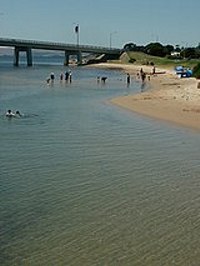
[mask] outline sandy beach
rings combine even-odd
[[[111,100],[111,103],[146,116],[153,118],[158,119],[181,126],[187,127],[195,130],[200,131],[200,89],[196,87],[199,81],[194,78],[179,78],[175,73],[173,69],[164,69],[156,68],[156,74],[152,76],[152,66],[127,65],[121,64],[115,64],[103,63],[97,67],[115,68],[122,69],[125,73],[130,73],[133,83],[133,79],[138,79],[137,74],[140,71],[141,67],[146,74],[147,72],[147,77],[144,86],[148,87],[146,91],[135,95],[130,95],[116,98]],[[151,80],[147,80],[149,76]]]

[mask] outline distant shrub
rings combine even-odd
[[[198,63],[193,69],[193,76],[197,78],[198,79],[200,79],[200,63]]]
[[[131,58],[129,61],[129,63],[134,63],[136,60],[137,59]]]
[[[145,62],[145,66],[146,65],[154,66],[154,62],[146,60]]]
[[[167,59],[174,60],[179,60],[184,59],[182,57],[177,55],[177,56],[172,55],[168,55],[167,58]]]

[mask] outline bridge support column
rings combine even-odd
[[[19,64],[19,50],[16,46],[14,52],[14,66],[18,66]]]
[[[27,64],[27,66],[32,66],[32,53],[31,48],[17,47],[15,47],[14,54],[14,66],[19,66],[19,53],[22,52],[26,52]]]
[[[69,65],[69,54],[66,50],[65,53],[64,65],[67,66]]]
[[[78,51],[77,56],[77,63],[78,65],[82,65],[82,55],[81,51]]]
[[[32,52],[30,48],[27,48],[26,52],[27,60],[27,66],[32,66]]]

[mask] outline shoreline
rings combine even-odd
[[[130,74],[132,79],[137,79],[137,74],[141,68],[150,76],[150,82],[147,77],[145,82],[151,88],[147,91],[127,96],[121,96],[110,100],[111,103],[123,108],[154,119],[165,121],[165,122],[175,124],[182,127],[190,128],[196,131],[200,132],[200,89],[197,88],[198,81],[194,78],[179,78],[172,69],[156,68],[156,74],[150,75],[152,72],[152,66],[118,64],[102,63],[94,66],[98,68],[119,69]]]

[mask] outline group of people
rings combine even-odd
[[[107,79],[106,75],[105,77],[104,75],[103,77],[97,76],[97,83],[100,83],[100,81],[105,84],[105,82]],[[129,86],[131,82],[131,77],[129,73],[127,73],[126,78],[126,82],[128,87]]]
[[[60,81],[66,80],[64,81],[69,82],[71,83],[72,81],[72,73],[69,69],[69,71],[64,72],[66,73],[61,72],[60,75]],[[53,84],[55,79],[55,75],[52,71],[50,75],[46,80],[48,85],[49,84],[51,84],[49,83]]]
[[[9,109],[6,113],[6,117],[10,118],[15,117],[22,117],[22,115],[18,110],[14,112],[11,112],[13,111]]]
[[[72,74],[71,70],[67,70],[65,73],[61,72],[59,78],[61,82],[64,80],[68,83],[68,82],[71,83],[72,81]],[[144,83],[146,78],[146,74],[141,67],[140,72],[141,73],[137,73],[137,75],[142,81]],[[47,79],[47,84],[53,84],[55,79],[55,75],[52,71],[50,75]],[[97,83],[100,83],[100,80],[104,84],[107,79],[108,78],[104,76],[102,77],[98,76],[97,79]],[[127,73],[126,78],[126,82],[127,86],[129,86],[131,82],[131,77],[129,73]],[[152,74],[155,74],[155,65],[153,68]],[[150,81],[150,76],[148,78]]]
[[[143,82],[144,84],[147,77],[149,82],[150,80],[150,75],[154,75],[156,74],[156,70],[155,66],[153,66],[152,73],[147,76],[142,67],[139,72],[137,74],[137,78],[142,80],[142,84]],[[131,77],[129,73],[127,73],[126,80],[127,86],[129,86],[131,82]]]
[[[65,81],[68,82],[68,80],[71,84],[72,80],[72,73],[69,69],[69,71],[66,71],[65,74],[61,73],[60,76],[60,80],[64,80],[63,79],[65,76]]]

